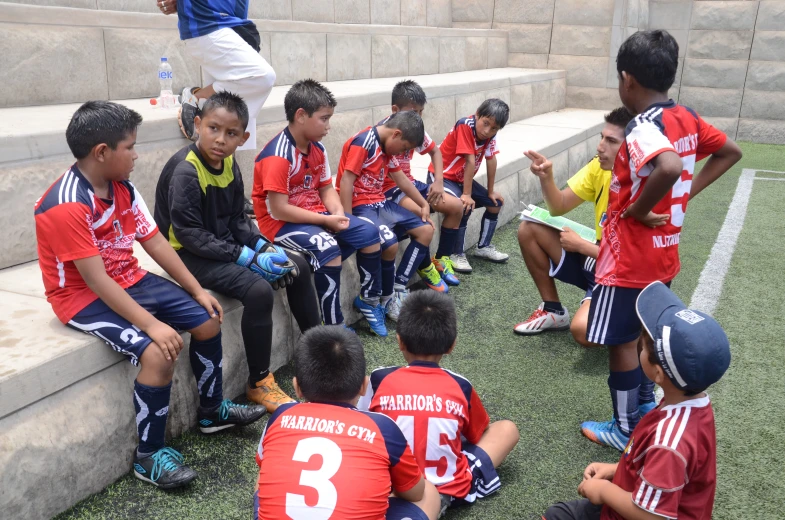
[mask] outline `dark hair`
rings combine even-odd
[[[207,100],[201,110],[202,118],[210,112],[219,108],[223,108],[228,112],[236,114],[244,130],[247,126],[249,121],[249,113],[248,108],[244,100],[240,96],[228,91],[222,91],[214,94]]]
[[[419,106],[424,106],[427,102],[427,97],[421,86],[416,82],[412,80],[404,80],[397,83],[392,90],[392,104],[401,108],[411,104]]]
[[[678,65],[679,46],[675,39],[666,30],[650,30],[636,32],[624,41],[618,52],[616,60],[619,76],[623,71],[633,76],[642,87],[662,93],[666,93],[674,83]]]
[[[421,146],[424,140],[425,133],[423,120],[416,112],[410,111],[393,113],[384,124],[385,127],[401,130],[402,134],[402,138],[406,141],[410,143],[415,147]]]
[[[610,112],[604,116],[605,122],[619,127],[625,129],[634,116],[623,106],[614,109]]]
[[[491,98],[485,100],[478,108],[476,114],[479,117],[488,117],[493,119],[496,124],[501,129],[507,124],[509,116],[509,107],[503,100],[496,98]]]
[[[76,159],[84,159],[94,147],[100,144],[105,144],[114,151],[117,147],[118,143],[125,139],[141,125],[142,117],[139,113],[123,105],[107,101],[88,101],[81,105],[73,115],[66,130],[66,138],[68,146]]]
[[[323,107],[336,107],[337,103],[331,91],[318,82],[312,79],[299,80],[289,88],[284,100],[284,109],[288,121],[292,122],[298,109],[303,108],[310,118],[317,110]]]
[[[649,363],[653,365],[662,366],[660,361],[654,348],[654,340],[650,337],[648,333],[644,331],[643,335],[644,339],[645,346],[647,350],[648,359]],[[707,389],[705,388],[701,389],[685,389],[681,391],[687,396],[694,396],[703,392]]]
[[[457,335],[457,320],[454,302],[450,297],[444,294],[429,290],[419,290],[411,293],[406,299],[401,309],[397,325],[397,332],[402,342],[410,353],[417,355],[435,355],[446,354],[455,342]]]
[[[349,401],[357,397],[361,390],[366,373],[366,364],[362,342],[356,334],[341,326],[315,326],[301,336],[294,355],[295,365],[295,374],[300,391],[308,401]]]

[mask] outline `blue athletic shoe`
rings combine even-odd
[[[657,407],[657,405],[656,401],[651,401],[653,402],[645,403],[641,403],[639,406],[639,414],[640,418],[642,418],[649,412]]]
[[[362,314],[367,321],[373,333],[381,337],[387,337],[388,333],[385,324],[385,312],[383,306],[380,304],[374,307],[368,304],[361,299],[358,295],[354,301],[354,305]]]
[[[614,419],[606,422],[587,421],[581,424],[581,433],[590,440],[600,445],[613,447],[623,452],[629,440],[629,436],[625,435],[620,429]]]
[[[455,274],[454,264],[449,256],[445,256],[438,258],[433,258],[432,261],[439,273],[441,277],[447,285],[454,286],[460,285],[460,281]]]

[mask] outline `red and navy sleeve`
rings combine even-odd
[[[384,440],[390,464],[391,481],[393,491],[405,492],[417,485],[422,477],[422,474],[415,458],[403,434],[392,419],[383,414],[370,412],[362,412],[367,414],[376,424]]]

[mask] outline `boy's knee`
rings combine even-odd
[[[381,249],[381,247],[380,243],[376,243],[369,246],[360,249],[359,251],[365,254],[371,254],[377,252]]]
[[[310,265],[308,261],[304,257],[299,254],[295,253],[287,253],[288,258],[293,261],[299,271],[300,274],[310,272]],[[339,254],[338,256],[340,259],[340,249],[337,245],[334,246]]]
[[[189,331],[191,334],[192,338],[198,341],[206,341],[216,336],[220,331],[220,324],[218,319],[217,317],[211,318],[198,327]]]
[[[394,260],[397,254],[398,248],[398,242],[395,242],[386,248],[382,250],[382,259],[387,260]]]
[[[519,226],[518,231],[518,239],[520,243],[521,243],[530,239],[533,237],[533,223],[525,221],[522,221]]]
[[[248,290],[242,300],[244,307],[253,309],[259,312],[271,312],[274,304],[274,291],[269,283],[260,277],[259,280],[255,281]]]
[[[586,338],[587,328],[587,324],[585,320],[579,319],[573,319],[570,325],[570,331],[575,341],[583,347],[591,347],[593,344],[589,342]]]
[[[143,370],[147,372],[154,372],[159,379],[164,380],[171,380],[174,372],[174,368],[175,360],[167,360],[160,346],[152,341],[145,349],[140,359],[140,364]]]
[[[518,443],[520,436],[518,428],[516,424],[510,420],[504,420],[496,421],[501,435],[506,439],[513,445]]]
[[[426,245],[429,245],[433,237],[434,231],[434,227],[428,224],[417,228],[413,231],[413,236],[420,242]]]

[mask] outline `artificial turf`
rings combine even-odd
[[[511,333],[514,324],[526,318],[541,301],[519,255],[516,237],[517,221],[500,228],[494,241],[498,248],[512,255],[506,266],[473,261],[474,273],[461,277],[461,286],[451,291],[458,308],[459,338],[455,353],[445,358],[442,365],[471,379],[493,420],[509,418],[518,425],[522,440],[499,471],[503,484],[499,493],[471,507],[448,512],[447,519],[536,519],[553,501],[576,498],[583,467],[591,461],[617,461],[619,452],[590,443],[580,435],[578,426],[584,419],[604,420],[612,415],[607,387],[607,363],[604,349],[580,349],[567,332],[522,338]],[[785,182],[755,181],[748,213],[715,315],[730,337],[733,360],[725,378],[709,390],[716,412],[718,447],[718,482],[714,519],[780,519],[785,508],[785,454],[785,412],[781,404],[785,396],[785,352],[782,348],[785,283],[782,276],[785,225],[780,207],[785,197]],[[246,519],[251,517],[251,498],[257,475],[254,453],[265,422],[208,438],[193,430],[169,443],[185,455],[187,463],[199,472],[199,478],[186,489],[164,493],[128,475],[59,516],[60,519],[124,518],[167,519]],[[682,271],[673,284],[674,291],[688,303],[727,212],[742,167],[785,171],[785,146],[743,144],[745,156],[736,167],[690,203],[680,244]],[[359,323],[358,332],[365,344],[369,367],[403,363],[394,338],[394,325],[387,339],[371,336],[366,326]],[[558,284],[561,300],[573,313],[583,293],[574,287]],[[278,370],[275,378],[290,392],[293,369],[291,365]],[[572,214],[572,218],[591,225],[592,209],[585,205]]]

